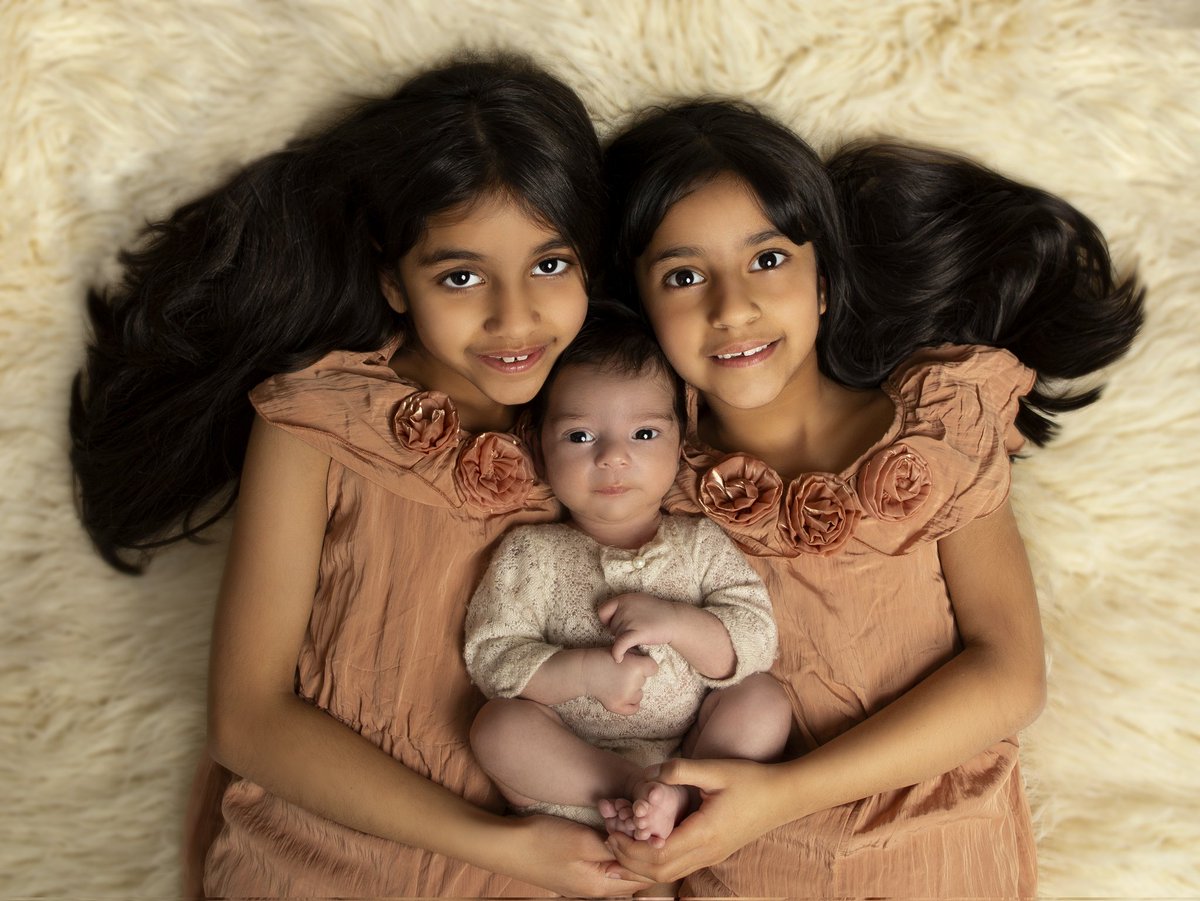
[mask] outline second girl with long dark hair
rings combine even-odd
[[[792,132],[749,106],[717,100],[652,111],[614,140],[605,157],[613,207],[616,289],[647,315],[671,363],[693,388],[682,471],[667,508],[712,517],[745,550],[769,589],[780,631],[780,657],[773,671],[791,695],[794,719],[791,759],[775,766],[742,761],[669,761],[653,778],[700,787],[705,799],[659,849],[617,833],[609,838],[623,864],[664,882],[684,875],[683,895],[802,895],[816,897],[1028,897],[1037,893],[1034,838],[1018,764],[1016,733],[1038,714],[1045,694],[1042,636],[1033,580],[1008,499],[1010,457],[1027,437],[1040,444],[1052,437],[1051,415],[1095,400],[1096,390],[1063,394],[1059,380],[1084,375],[1120,357],[1141,325],[1141,292],[1132,279],[1115,280],[1104,240],[1093,224],[1062,200],[949,154],[891,144],[861,144],[822,161]]]

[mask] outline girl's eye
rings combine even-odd
[[[786,255],[779,251],[767,251],[758,255],[750,268],[753,271],[758,271],[778,268],[786,261]]]
[[[664,280],[664,284],[670,288],[685,288],[702,283],[706,280],[699,273],[694,270],[684,268],[675,270],[667,275]]]
[[[532,275],[558,275],[564,273],[571,265],[570,261],[562,258],[549,258],[536,263]]]
[[[568,433],[566,437],[569,442],[574,443],[589,443],[594,440],[593,436],[588,432],[584,430],[575,430]]]
[[[479,275],[467,270],[460,270],[449,273],[441,280],[441,284],[453,288],[463,288],[472,287],[482,283],[482,279]]]
[[[659,436],[661,433],[656,429],[645,427],[635,431],[633,436],[635,440],[643,441],[646,440],[651,440]]]

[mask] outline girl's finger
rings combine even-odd
[[[658,773],[652,778],[666,784],[693,786],[711,792],[725,787],[726,782],[721,762],[714,760],[694,760],[686,758],[675,758],[662,763],[658,768]]]
[[[623,887],[635,891],[647,885],[653,884],[655,880],[638,874],[625,868],[619,863],[614,862],[607,865],[605,875],[614,881],[612,887],[614,889],[623,888],[622,883],[615,880],[619,880],[629,884]]]
[[[680,869],[680,862],[672,857],[667,857],[664,849],[651,847],[648,842],[638,841],[620,832],[609,836],[608,843],[618,863],[629,872],[643,874],[653,882],[664,882],[673,880],[676,875],[682,875],[692,870]]]

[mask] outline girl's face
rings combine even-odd
[[[527,403],[539,390],[556,358],[580,329],[587,305],[583,274],[573,251],[560,234],[538,221],[510,197],[496,193],[432,217],[419,241],[398,263],[399,284],[385,277],[382,285],[393,309],[408,315],[418,341],[405,353],[402,366],[427,388],[441,390],[454,399],[465,424],[495,421],[497,409]]]
[[[665,374],[655,371],[635,375],[609,372],[583,365],[568,367],[558,374],[550,390],[541,433],[541,449],[548,483],[577,523],[586,533],[611,535],[616,528],[635,528],[657,518],[663,497],[674,482],[678,467],[681,435],[675,409],[675,389]]]
[[[643,304],[665,353],[678,373],[708,398],[738,409],[755,409],[773,402],[800,372],[817,371],[815,339],[824,304],[819,295],[817,266],[812,244],[797,245],[782,234],[765,215],[755,194],[742,182],[726,174],[700,186],[669,209],[645,251],[635,263],[635,274]]]

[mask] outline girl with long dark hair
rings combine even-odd
[[[1104,239],[1089,220],[1062,200],[946,153],[886,143],[851,145],[824,162],[790,130],[747,105],[714,100],[652,111],[611,142],[605,162],[613,211],[614,289],[645,312],[672,364],[692,387],[683,467],[667,509],[712,517],[746,551],[768,587],[780,630],[780,657],[773,671],[790,695],[794,719],[789,761],[771,765],[742,761],[669,761],[650,777],[699,787],[704,803],[658,847],[618,833],[609,837],[622,864],[663,882],[686,875],[682,895],[800,895],[816,897],[1028,897],[1037,893],[1034,838],[1018,764],[1016,735],[1042,708],[1045,690],[1042,635],[1032,576],[1008,500],[1010,456],[1028,439],[1043,445],[1053,434],[1051,415],[1095,401],[1099,390],[1074,391],[1064,382],[1115,361],[1130,346],[1142,319],[1142,293],[1132,278],[1115,279]]]
[[[334,896],[594,894],[631,891],[643,882],[608,875],[617,867],[595,831],[554,818],[504,819],[502,800],[470,755],[466,735],[482,700],[470,684],[459,650],[465,606],[495,541],[510,525],[558,518],[558,504],[534,477],[526,449],[508,432],[514,407],[530,400],[584,319],[603,213],[599,147],[585,108],[568,86],[524,60],[463,60],[424,73],[316,135],[252,164],[217,189],[152,227],[142,249],[125,255],[125,281],[90,301],[94,338],[73,398],[71,426],[82,518],[101,554],[118,568],[135,571],[155,546],[195,536],[238,502],[232,542],[218,603],[210,669],[209,748],[215,761],[202,775],[193,810],[191,860],[207,894],[223,896]]]

